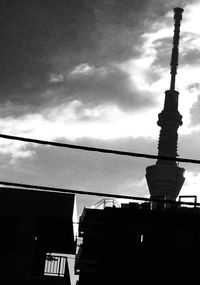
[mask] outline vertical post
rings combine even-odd
[[[61,261],[62,257],[58,257],[58,261],[59,265],[58,270],[58,276],[60,276],[60,275],[61,271],[60,273],[61,267]]]

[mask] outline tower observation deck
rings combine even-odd
[[[178,63],[178,52],[180,29],[180,25],[182,18],[183,8],[174,8],[174,29],[173,44],[171,58],[171,76],[170,89],[165,92],[165,98],[164,107],[162,111],[158,116],[158,120],[157,124],[161,127],[159,138],[158,147],[158,155],[161,156],[171,157],[174,158],[178,156],[177,152],[178,138],[178,129],[182,124],[182,117],[178,110],[178,99],[179,93],[175,89],[175,83],[177,71]],[[155,165],[148,166],[146,169],[146,178],[150,193],[152,198],[165,198],[169,200],[176,200],[177,196],[178,196],[185,179],[184,174],[185,169],[178,167],[176,161],[170,161],[166,160],[158,159]]]

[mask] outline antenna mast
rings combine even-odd
[[[177,72],[178,60],[178,54],[179,50],[178,50],[180,34],[180,25],[182,18],[182,14],[184,10],[181,8],[177,8],[174,8],[174,28],[173,45],[171,57],[171,63],[170,61],[171,69],[171,77],[170,90],[173,91],[175,90],[175,81]]]

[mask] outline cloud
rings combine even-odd
[[[85,104],[77,100],[75,100],[68,103],[64,103],[60,105],[44,109],[39,113],[30,113],[16,117],[12,116],[2,117],[0,120],[1,133],[44,140],[67,140],[72,142],[76,142],[81,139],[85,138],[92,139],[96,139],[102,141],[107,141],[117,139],[123,139],[128,137],[135,138],[149,136],[150,138],[157,136],[158,129],[157,131],[156,123],[152,126],[150,118],[152,117],[152,110],[144,113],[133,112],[127,112],[120,109],[114,105],[103,105],[93,106]],[[21,157],[34,154],[34,150],[29,151],[30,144],[24,143],[20,143],[16,144],[12,141],[1,139],[2,144],[0,144],[0,153],[4,154],[8,154],[15,158]]]
[[[85,103],[89,103],[93,105],[110,104],[115,104],[122,108],[131,109],[140,109],[151,106],[155,104],[153,97],[150,92],[140,92],[134,85],[128,73],[122,70],[118,67],[113,65],[101,67],[99,68],[91,67],[87,64],[75,67],[75,69],[71,72],[71,76],[67,78],[66,84],[69,93],[73,94],[73,97],[78,99]],[[83,70],[78,72],[77,70],[81,68],[81,66]]]
[[[27,157],[19,157],[13,161],[10,161],[10,155],[1,153],[0,161],[1,165],[0,179],[30,184],[44,185],[49,186],[90,191],[95,192],[100,192],[129,195],[138,196],[142,197],[148,195],[147,187],[144,178],[146,166],[154,163],[154,161],[139,158],[119,156],[110,154],[102,154],[94,152],[90,152],[60,148],[41,146],[36,147],[30,144],[26,144],[26,149],[33,152],[34,155]],[[80,139],[76,142],[83,145],[131,151],[139,152],[143,151],[151,153],[155,150],[155,140],[139,138],[137,139],[126,138],[127,139],[112,140],[106,141],[91,139]],[[92,205],[101,199],[96,197],[77,195],[79,213],[82,211],[83,207]]]
[[[60,148],[41,146],[34,148],[29,143],[29,150],[35,152],[34,156],[17,159],[14,164],[3,163],[4,156],[1,155],[1,180],[6,180],[8,172],[11,181],[20,181],[24,183],[47,185],[51,186],[75,189],[111,193],[122,193],[129,195],[141,196],[145,193],[148,194],[146,186],[142,181],[145,174],[145,167],[155,162],[145,159],[119,156],[110,154],[105,154]],[[129,139],[104,141],[87,139],[78,140],[80,144],[97,146],[105,148],[122,149],[128,149],[134,151],[139,151],[147,149],[152,150],[154,144],[153,140],[140,138],[134,139]]]
[[[76,100],[88,105],[89,106],[97,107],[101,105],[115,105],[122,109],[129,111],[133,110],[138,111],[148,107],[154,107],[156,104],[153,94],[148,90],[141,90],[142,85],[136,86],[132,75],[122,69],[120,65],[112,64],[98,67],[89,65],[88,63],[83,63],[73,67],[70,71],[62,73],[53,73],[49,74],[49,82],[46,86],[46,89],[42,91],[41,90],[31,94],[27,92],[28,100],[24,99],[22,103],[20,100],[16,103],[12,100],[1,104],[3,105],[5,110],[3,113],[7,112],[8,117],[10,114],[18,116],[25,114],[27,112],[39,112],[48,107],[55,107],[64,103],[67,104]],[[37,102],[33,104],[31,103],[35,97]],[[11,113],[12,109],[14,113]]]
[[[191,120],[190,124],[192,125],[190,126],[195,126],[200,125],[200,112],[199,114],[200,106],[200,96],[198,96],[197,100],[193,105],[190,111]],[[199,86],[195,84],[196,85],[193,87],[198,87],[199,90]]]
[[[198,159],[200,156],[199,144],[200,134],[200,129],[196,129],[196,131],[194,127],[190,133],[191,134],[185,134],[179,135],[178,146],[178,152],[181,158],[182,157],[190,159]],[[199,172],[199,166],[198,164],[186,163],[181,163],[188,171]]]
[[[49,82],[54,83],[63,82],[64,78],[62,74],[59,74],[54,73],[50,74]]]
[[[194,83],[190,83],[187,87],[187,90],[191,92],[196,91],[200,91],[200,83],[198,82],[192,82]]]
[[[200,50],[196,48],[194,48],[188,51],[183,54],[181,62],[183,63],[181,64],[197,65],[199,65],[200,63],[199,56],[200,58]]]
[[[172,43],[173,31],[173,26],[174,24],[172,12],[171,10],[170,12],[166,13],[163,17],[159,18],[151,25],[149,30],[144,34],[145,38],[145,43],[144,45],[148,47],[154,57],[151,67],[158,70],[164,70],[169,69],[170,65],[171,53],[173,45]],[[181,8],[182,6],[185,10],[183,14],[183,18],[180,29],[180,34],[179,57],[179,62],[181,66],[188,68],[188,66],[199,66],[199,32],[197,28],[195,28],[199,26],[199,17],[197,12],[199,7],[197,3],[192,3],[196,1],[192,1],[189,3],[182,3]]]
[[[191,33],[186,32],[186,33],[181,31],[181,35],[179,51],[179,62],[181,66],[188,65],[199,65],[199,59],[200,51],[198,46],[197,48],[197,42],[199,42],[199,35]],[[172,46],[172,38],[173,34],[169,37],[164,37],[156,40],[152,42],[155,54],[156,55],[152,65],[153,68],[168,68],[170,67],[170,63],[173,44]]]
[[[152,64],[153,69],[168,68],[169,70],[170,66],[170,58],[172,47],[172,35],[171,37],[167,37],[159,39],[156,40],[152,42],[156,55],[156,56]]]
[[[8,101],[1,104],[0,105],[0,117],[1,119],[10,117],[17,118],[22,116],[26,114],[33,113],[36,111],[35,107],[28,104],[22,104],[15,102],[17,103],[15,103],[11,101]]]
[[[1,5],[2,16],[1,33],[1,52],[0,57],[1,65],[0,82],[1,102],[11,101],[14,103],[29,105],[39,108],[47,103],[49,98],[42,95],[50,89],[50,83],[58,83],[62,81],[61,77],[55,76],[51,74],[62,76],[63,72],[67,72],[82,63],[87,63],[91,66],[103,66],[109,63],[119,63],[135,57],[141,54],[141,47],[143,40],[140,35],[149,28],[158,16],[162,16],[171,8],[173,1],[167,4],[166,1],[134,1],[126,0],[122,2],[118,0],[86,1],[59,0],[59,4],[52,0],[44,1],[34,0],[26,1],[24,0],[19,3],[14,3],[10,4],[9,1],[4,1]]]
[[[197,201],[199,204],[200,200],[199,190],[200,178],[200,174],[199,172],[195,172],[187,171],[185,173],[185,182],[181,191],[180,195],[189,195],[193,196],[196,195],[197,197]],[[189,202],[194,202],[194,201],[191,196]],[[185,201],[187,201],[186,198]]]

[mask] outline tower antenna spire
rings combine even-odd
[[[182,117],[178,110],[178,99],[179,93],[175,89],[175,82],[177,70],[178,62],[178,50],[180,29],[180,25],[182,18],[183,8],[174,8],[174,14],[175,26],[173,40],[173,45],[171,59],[171,77],[170,90],[165,91],[165,97],[164,106],[163,110],[159,114],[157,123],[160,128],[161,126],[158,144],[158,156],[174,157],[174,158],[178,156],[177,152],[178,144],[178,129],[182,124]],[[164,197],[168,199],[175,200],[178,196],[185,179],[184,176],[184,168],[179,167],[176,162],[170,162],[158,159],[155,165],[148,166],[146,169],[146,177],[151,197]]]
[[[180,26],[182,18],[182,14],[184,10],[182,8],[176,7],[178,8],[174,8],[174,29],[173,44],[171,58],[170,66],[171,64],[171,75],[170,90],[173,91],[175,90],[175,83],[177,71],[178,61],[179,46],[180,32]]]

